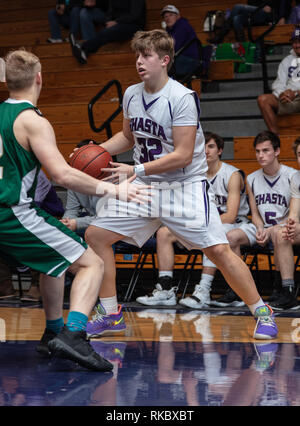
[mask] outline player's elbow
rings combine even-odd
[[[191,153],[186,153],[180,157],[180,158],[181,164],[182,162],[181,168],[184,168],[188,166],[192,163],[193,157],[193,152]]]
[[[58,185],[67,188],[69,187],[69,184],[72,180],[70,170],[72,168],[66,167],[68,168],[63,168],[55,170],[51,173],[51,176],[52,180]]]

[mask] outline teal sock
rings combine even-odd
[[[47,329],[52,331],[57,334],[59,333],[64,326],[64,322],[63,317],[62,317],[55,320],[46,320],[46,327]]]
[[[76,311],[69,312],[69,313],[66,326],[71,331],[80,331],[84,330],[85,331],[86,329],[88,318],[86,315],[80,312]]]

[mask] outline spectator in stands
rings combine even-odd
[[[238,228],[243,235],[248,245],[254,244],[256,229],[254,225],[250,223],[248,218],[249,206],[246,198],[244,173],[235,167],[220,161],[224,146],[224,142],[221,137],[208,131],[205,135],[205,148],[208,170],[206,174],[210,187],[214,193],[215,200],[225,232],[227,233],[230,229]],[[158,305],[162,304],[169,305],[176,304],[175,289],[173,282],[174,252],[173,244],[178,239],[165,227],[161,227],[157,233],[157,251],[159,271],[159,278],[156,287],[151,296],[142,296],[137,298],[137,302],[147,305]],[[196,285],[192,296],[182,299],[179,303],[187,307],[194,309],[199,309],[204,308],[211,304],[218,306],[240,306],[245,305],[231,289],[221,298],[214,301],[210,300],[210,292],[212,284],[217,267],[203,254],[203,267],[200,283]]]
[[[171,35],[175,43],[174,47],[175,51],[175,54],[186,45],[191,42],[182,52],[179,56],[175,57],[175,61],[174,63],[176,76],[183,76],[195,70],[199,65],[200,58],[199,47],[195,31],[186,18],[181,17],[178,9],[173,5],[167,5],[162,9],[161,14],[166,31]],[[194,40],[194,42],[190,41]]]
[[[82,38],[84,40],[89,40],[93,38],[96,34],[95,25],[104,25],[106,18],[106,14],[108,6],[108,0],[84,0],[82,9],[80,11],[80,26]]]
[[[250,24],[254,26],[267,25],[273,22],[278,22],[279,26],[283,24],[287,21],[291,11],[291,0],[272,0],[264,2],[260,0],[248,0],[246,4],[238,4],[234,6],[222,30],[214,37],[208,40],[211,43],[217,44],[222,43],[225,36],[232,28],[234,29],[236,41],[241,42],[246,41],[244,32],[244,28],[248,26],[250,17]]]
[[[126,327],[125,321],[122,313],[121,306],[118,304],[116,287],[102,285],[99,294],[99,301],[95,309],[95,314],[87,326],[87,331],[88,335],[95,337],[110,333],[123,331]],[[96,219],[97,215],[96,207],[99,200],[99,196],[91,196],[71,190],[67,190],[67,199],[65,212],[61,221],[70,229],[74,231],[78,234],[83,237],[88,226]],[[89,139],[85,139],[78,144],[77,148],[91,143],[97,144],[97,142]]]
[[[298,64],[300,56],[300,28],[296,28],[293,32],[290,40],[292,44],[292,49],[289,55],[284,58],[279,65],[276,79],[272,85],[272,93],[260,95],[257,100],[258,104],[265,122],[269,130],[277,134],[278,132],[277,115],[286,115],[300,112],[300,73],[298,69]]]
[[[291,13],[287,22],[289,24],[293,24],[296,26],[300,26],[300,1],[298,0],[295,1],[295,5],[292,9]]]
[[[254,146],[257,160],[261,168],[247,176],[247,189],[253,224],[256,226],[256,242],[259,246],[272,248],[275,240],[276,231],[286,220],[289,213],[290,197],[290,183],[292,176],[296,173],[295,169],[280,163],[278,159],[280,152],[280,139],[276,134],[269,131],[263,131],[257,135],[254,141]],[[247,246],[248,243],[238,228],[227,232],[227,237],[233,251],[239,256],[241,246]],[[276,249],[274,253],[274,258],[276,269],[273,293],[269,299],[269,304],[277,300],[281,292],[281,282],[278,257]]]
[[[70,32],[74,34],[79,35],[80,25],[79,17],[81,8],[83,4],[82,0],[57,0],[56,9],[51,9],[48,13],[48,21],[49,21],[51,37],[47,38],[47,42],[52,43],[61,43],[63,42],[61,30],[61,27],[68,28]]]
[[[293,175],[291,181],[291,198],[289,215],[284,227],[278,229],[275,236],[275,244],[282,281],[282,289],[280,297],[271,305],[276,309],[294,309],[299,307],[296,297],[295,291],[294,270],[295,269],[294,260],[293,245],[300,245],[300,226],[299,222],[300,202],[300,173],[299,171]],[[298,137],[295,141],[293,147],[299,166],[300,166],[300,138]]]
[[[110,42],[123,41],[130,39],[136,31],[143,29],[145,25],[146,11],[146,7],[145,0],[109,0],[109,5],[105,23],[103,28],[92,38],[80,44],[76,42],[76,38],[75,34],[70,33],[70,41],[73,54],[80,64],[85,64],[89,55],[96,52],[102,46]]]

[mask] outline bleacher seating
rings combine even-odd
[[[35,4],[28,0],[17,0],[11,4],[0,4],[0,56],[4,56],[10,49],[23,46],[33,51],[41,60],[43,71],[43,90],[39,102],[39,106],[44,115],[49,118],[54,127],[59,147],[61,146],[66,159],[78,141],[88,137],[103,141],[106,137],[105,131],[98,135],[91,131],[87,119],[87,106],[89,101],[109,79],[116,78],[121,82],[123,91],[131,84],[138,81],[134,63],[134,58],[128,41],[103,46],[97,53],[89,58],[87,65],[81,67],[72,56],[70,46],[66,43],[51,45],[47,44],[46,40],[49,35],[49,27],[47,17],[48,10],[53,7],[53,0],[43,0]],[[177,0],[176,5],[181,10],[181,14],[189,19],[200,35],[205,14],[212,8],[212,4],[205,1],[201,2]],[[234,78],[233,60],[222,62],[213,62],[211,68],[210,79],[214,80],[223,79],[230,79]],[[161,1],[155,0],[147,3],[147,28],[161,28],[161,18],[160,13],[162,6]],[[113,109],[117,94],[112,92],[102,99],[99,109],[99,117],[106,113],[102,111]],[[234,1],[218,0],[213,6],[222,9],[233,6]],[[121,116],[113,122],[113,132],[121,131],[122,121]],[[0,100],[6,99],[7,94],[5,88],[0,86]],[[200,93],[201,88],[198,80],[195,84],[195,89]]]
[[[37,54],[41,60],[43,73],[43,88],[38,106],[53,125],[56,135],[59,148],[67,160],[70,153],[79,141],[88,137],[101,141],[106,140],[106,132],[96,133],[91,130],[88,120],[88,104],[91,99],[110,79],[115,78],[121,82],[123,91],[131,84],[138,82],[133,55],[128,41],[105,45],[95,54],[90,56],[86,65],[79,65],[73,57],[68,43],[56,44],[48,44],[45,40],[49,37],[48,10],[54,6],[53,0],[42,0],[35,2],[28,0],[16,0],[12,2],[0,2],[0,57],[4,56],[10,49],[23,46]],[[208,10],[219,9],[224,10],[236,4],[236,0],[197,1],[193,0],[176,0],[175,4],[181,10],[181,15],[189,19],[202,43],[206,44],[211,34],[203,31],[203,21]],[[291,148],[291,144],[300,131],[299,114],[278,118],[282,144],[280,159],[286,164],[298,168]],[[229,162],[243,169],[247,174],[257,169],[254,151],[252,147],[253,135],[234,139],[234,158]],[[213,81],[234,79],[234,60],[212,61],[209,79]],[[118,94],[113,88],[101,100],[95,107],[95,114],[99,117],[99,121],[104,121],[116,107]],[[160,10],[163,4],[160,0],[147,1],[147,29],[161,28]],[[293,25],[277,26],[267,37],[268,43],[279,44],[288,43]],[[122,128],[122,113],[112,123],[113,134]],[[176,267],[182,268],[187,258],[185,254],[176,254]],[[0,83],[0,101],[6,99],[8,93],[3,83]],[[257,27],[252,30],[255,37],[265,31],[267,27]],[[201,95],[201,82],[195,80],[193,88]],[[235,39],[232,30],[225,38],[224,42],[231,42]],[[139,250],[133,257],[132,268],[140,254]],[[116,254],[117,261],[123,262],[121,252]],[[265,258],[259,258],[264,267],[268,268]],[[193,267],[201,269],[201,262],[197,261]],[[145,267],[154,268],[151,263]],[[188,269],[193,266],[189,262]]]

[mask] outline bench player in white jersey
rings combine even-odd
[[[206,174],[207,179],[212,190],[215,203],[219,212],[225,233],[232,229],[238,227],[245,233],[245,237],[250,244],[256,241],[255,237],[256,229],[254,225],[248,220],[249,207],[246,194],[246,189],[244,175],[242,171],[231,165],[221,161],[221,157],[224,147],[224,141],[219,135],[209,132],[205,132],[205,150],[208,167]],[[173,243],[176,243],[176,238],[166,227],[162,227],[157,232],[157,254],[159,273],[158,283],[151,296],[141,296],[136,299],[139,303],[152,306],[155,305],[172,305],[176,304],[175,288],[173,284],[174,250]],[[197,309],[205,308],[210,304],[214,304],[218,306],[240,306],[245,305],[231,289],[221,298],[215,301],[210,301],[210,293],[211,287],[216,271],[216,266],[203,254],[203,267],[200,283],[196,285],[192,296],[181,299],[179,303],[190,308]]]
[[[254,141],[254,146],[257,160],[261,168],[250,174],[247,178],[247,189],[252,217],[252,221],[257,228],[256,239],[256,243],[261,246],[274,245],[274,240],[276,232],[279,226],[285,222],[289,214],[290,196],[290,184],[292,176],[296,173],[295,169],[279,163],[278,157],[280,153],[280,140],[277,135],[269,131],[263,131],[258,134]],[[238,230],[232,230],[227,235],[228,239],[233,250],[236,254],[240,255],[240,247],[248,245],[243,236]],[[269,299],[270,303],[276,300],[281,291],[281,280],[276,247],[274,247],[274,258],[276,267],[273,293]]]
[[[124,164],[114,164],[113,175],[137,175],[136,184],[151,183],[153,196],[150,203],[142,205],[133,202],[130,209],[121,202],[117,201],[114,209],[102,202],[100,216],[86,231],[86,239],[105,262],[104,279],[114,287],[116,276],[116,269],[112,244],[122,239],[142,246],[162,224],[167,226],[188,249],[198,248],[203,250],[208,257],[216,264],[229,284],[249,307],[256,320],[254,338],[273,339],[277,334],[277,328],[270,308],[264,304],[258,293],[250,271],[243,261],[230,250],[216,206],[211,201],[205,174],[207,169],[204,148],[204,139],[199,120],[199,104],[195,93],[168,77],[168,71],[174,58],[174,41],[163,29],[143,32],[137,32],[132,41],[132,47],[136,55],[136,68],[142,82],[127,89],[124,95],[123,104],[124,119],[122,133],[103,143],[103,147],[112,155],[134,148],[135,166]]]
[[[280,272],[282,280],[282,291],[280,297],[275,301],[272,304],[276,310],[295,309],[299,309],[299,304],[296,297],[297,296],[295,287],[294,274],[295,265],[294,264],[294,260],[293,245],[300,245],[300,226],[299,222],[300,202],[300,173],[298,170],[292,177],[291,181],[290,194],[291,195],[289,216],[285,226],[278,229],[275,236],[275,244]],[[300,167],[300,138],[297,138],[292,146]]]

